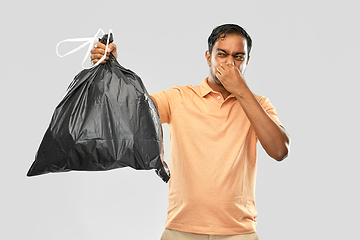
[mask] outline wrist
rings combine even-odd
[[[253,97],[253,93],[251,91],[248,87],[247,85],[238,89],[240,90],[238,91],[234,94],[238,101],[242,100],[247,99],[251,97]]]

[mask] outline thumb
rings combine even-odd
[[[108,46],[108,50],[106,51],[111,52],[115,50],[116,52],[116,45],[114,43],[110,43]]]
[[[115,44],[114,43],[110,43],[108,47],[108,52],[111,52],[115,57],[116,59],[117,57],[117,48]]]

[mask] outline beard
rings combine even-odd
[[[213,79],[214,79],[215,83],[219,85],[219,86],[223,86],[221,82],[217,77],[215,73],[215,68],[211,62],[210,65],[210,74]]]

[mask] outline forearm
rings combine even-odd
[[[258,138],[261,144],[269,156],[273,158],[278,161],[284,160],[288,154],[289,148],[289,144],[290,140],[284,128],[278,125],[267,113],[263,108],[256,98],[248,88],[240,95],[236,96],[253,127]]]

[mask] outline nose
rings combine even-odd
[[[226,64],[235,65],[235,60],[233,56],[229,55],[228,56],[226,60]]]

